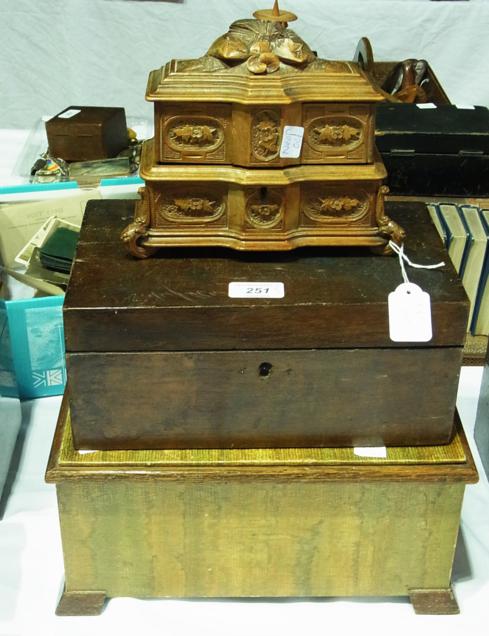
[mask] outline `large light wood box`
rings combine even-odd
[[[75,446],[82,449],[200,448],[383,445],[419,445],[449,443],[452,435],[454,410],[467,321],[468,300],[423,204],[389,205],[389,212],[409,229],[406,251],[413,260],[428,264],[447,261],[441,270],[411,270],[411,279],[431,295],[434,339],[426,343],[394,343],[389,339],[387,297],[402,281],[398,259],[372,255],[362,249],[306,249],[286,254],[240,254],[222,249],[175,249],[141,262],[128,256],[116,235],[133,212],[133,201],[101,201],[88,204],[64,308],[69,394]],[[229,282],[283,282],[286,296],[278,299],[229,298]]]
[[[66,401],[61,413],[47,472],[47,481],[56,484],[65,564],[65,587],[57,614],[99,614],[107,598],[122,596],[142,598],[408,596],[418,613],[453,613],[459,611],[451,589],[451,573],[465,484],[477,481],[477,473],[460,425],[450,445],[434,447],[388,448],[387,459],[357,458],[350,449],[175,450],[163,451],[106,451],[82,454],[74,450]]]

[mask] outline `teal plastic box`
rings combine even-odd
[[[0,300],[0,316],[7,317],[3,332],[10,345],[10,355],[6,352],[4,356],[15,374],[19,396],[22,400],[63,394],[66,383],[66,376],[63,319],[62,314],[63,296],[48,296],[19,300]],[[2,378],[0,373],[0,385],[5,382],[5,386],[0,386],[0,394],[11,395],[12,388],[7,385],[12,382],[7,371]]]
[[[0,300],[0,397],[11,398],[18,398],[18,391],[12,354],[12,349],[8,324],[7,310],[4,302]]]

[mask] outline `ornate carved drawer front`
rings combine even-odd
[[[297,203],[300,198],[298,184],[285,187],[243,187],[234,184],[204,183],[188,185],[178,184],[154,184],[148,188],[150,208],[153,228],[166,231],[185,232],[192,231],[192,227],[207,228],[212,234],[221,228],[242,233],[253,233],[253,230],[272,232],[283,230],[286,226],[297,225],[298,214]],[[289,209],[293,214],[288,214]]]
[[[308,245],[361,245],[383,250],[390,239],[401,240],[404,235],[403,230],[384,213],[383,198],[387,188],[381,184],[385,176],[385,167],[376,155],[370,164],[295,166],[287,168],[260,169],[226,165],[171,165],[153,162],[154,147],[151,139],[143,145],[140,173],[147,186],[140,190],[141,200],[137,203],[134,221],[121,234],[132,255],[143,258],[151,255],[157,247],[219,245],[245,250],[287,250]]]
[[[204,163],[231,164],[254,167],[275,167],[297,164],[368,163],[373,161],[373,111],[370,105],[312,104],[294,104],[281,107],[273,106],[244,106],[237,104],[199,104],[178,106],[157,103],[157,128],[154,161],[162,163]],[[296,159],[284,159],[280,157],[280,152],[284,129],[287,125],[304,127],[304,140],[301,156]]]
[[[228,227],[228,185],[217,184],[212,187],[207,183],[197,184],[192,185],[170,184],[155,185],[149,189],[152,223],[153,227],[169,228],[194,226]]]
[[[370,226],[375,224],[375,213],[377,196],[377,189],[371,185],[351,183],[347,184],[333,185],[326,183],[316,183],[312,184],[303,184],[301,189],[300,224],[303,228],[312,226],[319,227],[324,226],[329,229],[340,228],[346,229],[350,225]]]
[[[302,163],[367,163],[373,161],[374,117],[372,107],[366,105],[304,104],[303,109],[304,144],[302,151]]]
[[[167,106],[163,104],[158,104],[156,122],[158,128],[155,135],[155,141],[156,161],[167,163],[231,163],[230,151],[231,135],[230,127],[231,123],[231,105],[197,105]]]
[[[270,235],[290,232],[302,228],[312,228],[324,234],[355,231],[355,227],[364,229],[375,225],[375,215],[377,195],[375,184],[333,184],[325,182],[291,184],[283,187],[250,187],[234,184],[206,183],[187,184],[152,184],[148,189],[152,229],[173,232],[192,232],[192,228],[209,229],[210,234],[223,229],[245,236]]]

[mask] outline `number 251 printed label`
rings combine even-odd
[[[230,282],[228,288],[228,297],[233,298],[284,298],[285,295],[284,284],[280,282]]]

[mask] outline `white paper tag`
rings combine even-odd
[[[429,342],[432,338],[431,302],[429,294],[425,292],[417,285],[413,283],[401,283],[388,297],[389,323],[389,331],[390,339],[395,342]]]
[[[280,158],[299,158],[301,153],[304,131],[304,127],[298,126],[289,126],[285,125],[283,130],[283,134],[280,152]]]
[[[74,117],[76,115],[82,111],[79,109],[69,109],[58,115],[58,118],[66,119]]]
[[[456,106],[457,109],[468,110],[475,110],[475,106],[474,105],[458,104]]]
[[[362,457],[371,458],[387,458],[387,450],[385,446],[381,447],[355,447],[353,450],[355,455]]]
[[[285,294],[284,283],[280,282],[230,282],[228,288],[228,296],[231,298],[261,298],[265,299],[270,298],[284,298]]]
[[[416,106],[420,109],[435,109],[437,108],[436,104],[432,103],[417,103]]]

